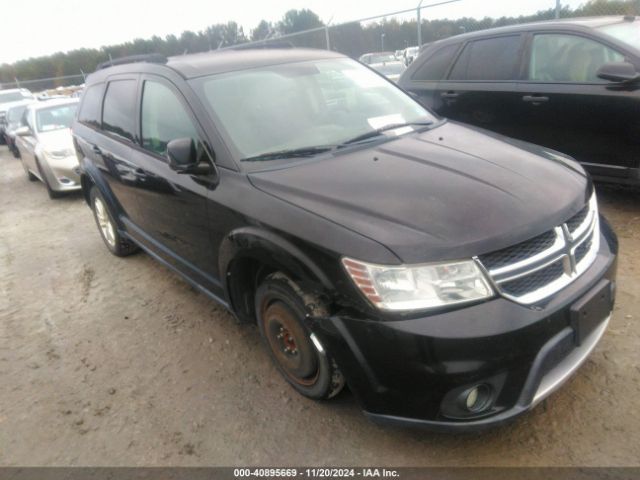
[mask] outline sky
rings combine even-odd
[[[357,1],[339,0],[247,0],[241,1],[217,0],[0,0],[0,9],[3,19],[0,31],[0,63],[12,63],[18,60],[81,48],[93,48],[156,35],[179,34],[185,30],[199,31],[212,24],[234,20],[241,25],[247,35],[263,19],[274,22],[279,20],[287,10],[307,8],[317,13],[324,22],[338,23],[416,7],[419,0],[361,0]],[[496,17],[528,14],[555,6],[555,0],[461,0],[457,2],[421,10],[423,18]],[[563,4],[576,7],[586,0],[562,0]],[[424,0],[423,5],[433,4],[443,0]]]

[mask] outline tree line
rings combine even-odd
[[[156,36],[146,39],[136,39],[120,44],[106,46],[99,49],[84,48],[0,65],[0,83],[13,83],[16,78],[22,81],[52,77],[59,77],[93,72],[99,63],[124,56],[151,53],[158,53],[171,56],[208,51],[254,41],[264,41],[267,45],[279,36],[325,26],[317,14],[308,9],[294,10],[285,13],[281,20],[274,22],[263,20],[247,34],[240,25],[233,21],[222,24],[214,24],[199,32],[185,31],[178,35]],[[328,27],[330,48],[355,58],[366,52],[382,50],[399,50],[417,44],[417,23],[415,19],[403,20],[391,18],[364,24],[357,22]],[[423,42],[427,43],[456,34],[499,26],[551,19],[555,17],[555,9],[551,8],[526,16],[476,19],[472,18],[422,20],[421,25]],[[618,14],[640,15],[640,0],[591,0],[577,8],[563,7],[560,13],[561,17],[593,16]],[[287,38],[292,45],[302,47],[326,48],[327,41],[324,29]],[[50,85],[55,86],[65,84],[63,79]]]

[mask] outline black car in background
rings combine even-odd
[[[89,76],[73,131],[83,191],[108,250],[123,257],[141,248],[229,309],[240,322],[256,323],[277,368],[296,391],[313,399],[332,398],[347,384],[372,420],[450,430],[475,429],[502,423],[530,409],[562,384],[588,356],[606,330],[614,301],[617,245],[614,233],[599,215],[592,182],[579,164],[563,155],[436,117],[406,93],[362,64],[335,52],[287,49],[243,49],[177,57],[118,60]]]
[[[640,60],[640,20],[632,17],[601,17],[595,18],[558,20],[492,29],[453,37],[431,44],[399,79],[399,86],[421,98],[422,102],[443,116],[488,129],[512,137],[548,147],[575,157],[596,179],[614,182],[640,184]]]

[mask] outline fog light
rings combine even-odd
[[[485,409],[490,404],[491,396],[491,389],[488,385],[480,384],[466,391],[465,406],[468,411],[475,412],[479,412]]]

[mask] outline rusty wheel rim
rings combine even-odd
[[[318,377],[318,362],[317,353],[312,344],[311,340],[297,319],[293,311],[281,302],[277,301],[270,304],[265,304],[262,309],[262,318],[265,334],[272,352],[281,368],[290,379],[303,386],[309,386],[314,384]]]

